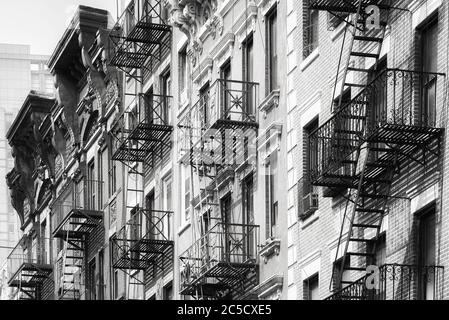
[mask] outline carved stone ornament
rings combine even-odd
[[[196,65],[199,59],[198,57],[203,53],[203,43],[209,34],[214,39],[223,33],[223,20],[221,16],[216,15],[218,4],[218,0],[205,0],[207,1],[189,0],[182,1],[176,0],[170,0],[169,2],[171,6],[171,16],[170,21],[174,26],[179,28],[186,35],[189,40],[189,47],[188,54],[194,67]],[[205,27],[201,34],[198,33]]]

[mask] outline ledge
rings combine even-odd
[[[280,93],[279,89],[271,91],[271,92],[261,103],[259,107],[259,110],[264,113],[264,118],[266,118],[268,113],[274,108],[279,106]]]
[[[303,71],[313,63],[319,56],[320,55],[319,48],[316,48],[310,55],[301,62],[300,66],[300,70]]]
[[[269,278],[257,286],[254,291],[259,292],[258,294],[258,298],[262,300],[277,298],[279,300],[281,297],[281,291],[283,287],[284,277],[281,275],[273,275],[273,276]]]
[[[263,244],[259,254],[264,260],[264,263],[267,264],[269,258],[273,256],[274,254],[278,255],[280,254],[281,240],[279,239],[267,239],[265,243],[266,244]]]

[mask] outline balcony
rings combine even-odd
[[[436,115],[438,108],[439,96],[443,89],[445,74],[429,73],[397,69],[387,69],[369,83],[347,104],[334,114],[335,115],[309,136],[310,164],[311,181],[313,185],[332,187],[344,187],[357,188],[358,177],[354,174],[357,170],[359,154],[361,146],[366,143],[370,145],[385,145],[398,151],[400,163],[425,149],[435,148],[443,130],[437,126]],[[391,160],[392,153],[384,152],[379,152],[376,161],[385,163]],[[380,173],[368,171],[364,176],[369,177]]]
[[[444,272],[444,267],[436,266],[424,266],[393,264],[387,264],[380,268],[378,277],[379,283],[378,288],[371,290],[367,288],[367,275],[326,299],[327,300],[443,300],[444,286],[443,288]]]
[[[243,161],[245,137],[251,139],[256,135],[258,127],[257,107],[259,95],[257,83],[231,80],[218,79],[207,91],[202,93],[198,101],[187,113],[178,125],[180,129],[181,162],[186,164],[205,163],[209,165],[225,165],[229,164],[238,165]],[[238,161],[238,155],[242,158]]]
[[[244,290],[256,285],[252,276],[257,272],[259,261],[258,257],[259,237],[259,226],[253,225],[217,223],[205,234],[193,243],[191,247],[180,256],[181,264],[181,294],[194,296],[200,292],[205,296],[216,296],[221,292],[228,290],[235,294],[242,294],[242,287]]]
[[[35,289],[41,285],[45,279],[48,279],[53,270],[52,266],[47,255],[50,250],[50,239],[40,239],[39,242],[32,241],[27,237],[23,237],[9,255],[7,259],[8,281],[8,285],[11,287],[24,288],[34,288],[23,292],[29,294],[34,291],[34,295],[29,297],[32,299],[36,299],[35,293],[36,295]]]
[[[132,104],[121,116],[118,121],[114,124],[114,128],[111,133],[114,139],[112,160],[127,162],[140,162],[153,163],[155,154],[163,157],[165,153],[171,150],[171,134],[174,128],[170,123],[169,114],[172,104],[172,97],[152,94],[140,94],[137,98],[137,105]]]
[[[309,9],[329,11],[335,12],[356,13],[358,8],[359,0],[309,0]],[[387,9],[391,8],[392,4],[392,0],[362,0],[362,9],[363,9],[370,5],[376,5],[383,9]]]
[[[103,211],[96,209],[99,207],[97,195],[102,193],[103,181],[87,180],[82,180],[78,182],[71,180],[62,188],[60,193],[51,206],[52,236],[57,238],[70,239],[81,239],[86,235],[90,233],[99,226],[103,218]]]
[[[111,65],[121,68],[134,68],[139,69],[143,68],[148,59],[153,60],[160,60],[162,55],[161,50],[165,49],[170,50],[171,30],[171,26],[165,22],[161,15],[163,5],[162,1],[156,1],[144,0],[143,3],[140,1],[131,1],[127,8],[117,22],[115,27],[110,36],[114,50]]]
[[[154,266],[153,271],[155,273],[162,270],[167,270],[172,266],[173,260],[173,242],[171,233],[172,216],[173,212],[153,210],[139,208],[134,210],[130,219],[116,234],[112,240],[112,249],[113,255],[112,260],[114,268],[124,270],[150,270],[149,268]]]

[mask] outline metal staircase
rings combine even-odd
[[[423,83],[436,82],[442,74],[395,69],[377,70],[387,26],[390,8],[387,1],[338,1],[310,0],[310,9],[353,14],[353,18],[346,20],[347,26],[343,41],[334,95],[337,91],[342,61],[345,61],[341,83],[340,94],[333,117],[309,135],[309,148],[314,155],[311,159],[310,178],[312,185],[338,189],[339,195],[346,199],[346,203],[332,272],[331,291],[340,291],[343,287],[355,283],[346,279],[360,279],[366,276],[368,266],[375,263],[376,242],[381,232],[383,219],[388,212],[388,201],[393,198],[392,189],[393,181],[401,170],[401,164],[410,160],[426,165],[426,157],[439,156],[438,143],[442,130],[435,128],[435,124],[428,120],[422,121],[422,115],[416,115],[416,106],[425,103],[418,98],[423,91]],[[378,9],[380,20],[376,27],[368,23],[373,11]],[[351,101],[344,101],[343,97],[349,88],[351,92]],[[344,299],[355,300],[364,298],[362,293]],[[417,158],[418,153],[423,159]]]
[[[82,295],[82,274],[84,255],[83,241],[79,240],[75,241],[67,239],[64,243],[64,248],[62,251],[62,256],[58,262],[60,265],[58,269],[60,273],[58,279],[58,296],[59,300],[80,300]]]

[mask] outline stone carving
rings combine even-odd
[[[218,0],[209,0],[205,1],[191,0],[182,1],[174,0],[169,1],[171,8],[171,17],[170,22],[176,27],[186,34],[189,40],[189,47],[188,54],[194,67],[197,64],[198,58],[197,56],[201,55],[203,51],[203,40],[210,34],[214,39],[223,33],[223,20],[221,16],[216,15],[218,4]],[[206,28],[206,32],[200,38],[199,31],[203,26]]]
[[[107,44],[107,33],[101,30],[97,32],[96,42],[97,46],[100,46],[104,48],[101,57],[101,61],[97,67],[89,54],[87,45],[84,42],[82,33],[79,34],[79,43],[81,50],[81,55],[83,64],[88,70],[87,75],[87,79],[90,87],[93,89],[95,97],[98,102],[100,114],[100,118],[105,114],[107,106],[114,98],[117,100],[119,96],[117,80],[117,73],[115,68],[109,67],[107,62],[109,59],[109,53],[106,46]],[[106,78],[107,75],[113,80],[107,83]]]
[[[57,73],[55,76],[56,98],[59,106],[62,108],[63,112],[61,118],[71,137],[75,144],[79,144],[78,129],[78,124],[76,112],[77,100],[77,89],[74,83],[61,73]]]

